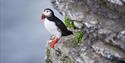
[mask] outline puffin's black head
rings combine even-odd
[[[54,12],[49,8],[48,8],[44,9],[44,10],[42,14],[42,18],[41,16],[42,19],[49,17],[53,17],[54,16]]]

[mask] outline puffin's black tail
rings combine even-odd
[[[67,36],[73,34],[73,32],[68,30],[64,32],[62,32],[62,36]]]

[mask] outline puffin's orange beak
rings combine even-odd
[[[42,13],[41,20],[44,20],[46,16],[43,14]]]

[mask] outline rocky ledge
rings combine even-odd
[[[77,29],[74,30],[76,31],[80,30],[85,33],[80,43],[78,44],[74,43],[74,35],[66,36],[68,37],[63,37],[59,40],[54,49],[52,49],[48,46],[46,49],[46,63],[125,63],[125,0],[51,0],[51,2],[53,5],[53,7],[59,11],[59,13],[65,16],[68,16],[74,23],[77,28]]]

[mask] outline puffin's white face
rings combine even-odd
[[[45,9],[44,10],[42,14],[41,19],[44,21],[45,18],[54,16],[54,13],[51,9],[47,8]]]
[[[53,14],[52,13],[50,10],[44,10],[43,15],[47,16],[45,17],[49,17]]]

